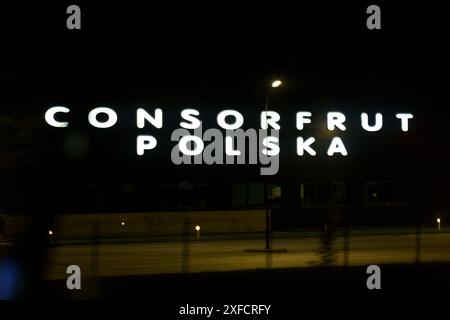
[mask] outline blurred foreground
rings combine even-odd
[[[100,277],[181,273],[188,273],[281,268],[320,266],[324,264],[324,254],[329,254],[332,258],[329,264],[337,266],[347,265],[354,266],[367,266],[373,264],[390,264],[422,262],[450,262],[450,233],[421,234],[420,248],[416,248],[416,234],[380,235],[359,235],[351,237],[348,244],[348,251],[345,250],[345,238],[341,236],[335,238],[330,245],[329,253],[323,252],[323,243],[320,238],[314,237],[275,239],[272,244],[274,249],[286,249],[286,252],[265,253],[257,251],[264,248],[264,239],[206,240],[175,241],[167,242],[57,245],[51,248],[48,254],[46,279],[61,279],[67,277],[66,266],[74,264],[80,266],[85,276]]]
[[[304,299],[308,300],[377,299],[438,299],[450,300],[450,233],[448,229],[437,230],[424,227],[419,234],[413,229],[393,229],[326,232],[275,232],[272,244],[273,251],[264,251],[265,241],[262,234],[210,235],[190,235],[186,237],[134,238],[94,238],[81,240],[59,241],[51,238],[42,261],[43,267],[36,281],[30,282],[28,273],[34,265],[22,265],[7,253],[17,246],[8,241],[0,243],[0,274],[2,278],[2,297],[8,299],[22,297],[30,298],[85,299],[121,298],[143,299],[150,298],[176,300],[181,302],[204,300],[225,301],[222,299]],[[380,266],[382,274],[382,290],[368,290],[366,286],[367,275],[366,268],[373,264]],[[66,286],[68,265],[77,265],[81,268],[82,290],[68,290]]]

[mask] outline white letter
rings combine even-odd
[[[93,109],[88,115],[88,120],[91,125],[98,128],[107,128],[111,127],[115,125],[117,121],[117,115],[115,111],[109,108],[105,107],[100,107]],[[97,116],[99,113],[103,113],[107,114],[108,118],[108,120],[104,122],[100,122],[97,120]]]
[[[237,111],[233,110],[224,110],[219,113],[217,117],[217,122],[219,126],[226,130],[233,130],[237,129],[241,127],[244,121],[242,114]],[[235,121],[233,124],[229,124],[225,122],[225,118],[228,116],[233,116],[235,117]]]
[[[313,115],[309,112],[297,112],[296,117],[296,126],[298,130],[303,130],[304,126],[304,124],[311,123],[311,119],[306,118],[306,117],[310,117]]]
[[[383,124],[382,119],[382,114],[378,113],[375,116],[375,124],[372,126],[371,127],[368,123],[368,114],[366,113],[362,113],[361,116],[361,123],[364,130],[371,132],[379,131],[382,127]]]
[[[339,137],[335,137],[330,144],[329,148],[327,152],[328,155],[331,156],[335,153],[337,152],[342,154],[343,156],[347,156],[347,151],[342,141]]]
[[[262,153],[267,156],[276,156],[280,153],[280,149],[278,143],[279,143],[279,139],[277,137],[269,136],[265,138],[264,138],[262,144],[263,142],[263,146],[267,148],[262,149]]]
[[[315,138],[311,137],[304,141],[302,137],[298,137],[297,140],[297,153],[299,156],[303,156],[304,155],[304,151],[308,152],[310,155],[315,156],[316,154],[315,150],[313,150],[310,146],[311,144],[315,142]]]
[[[68,274],[72,274],[67,278],[66,283],[66,285],[69,290],[71,290],[75,289],[80,290],[81,288],[81,270],[79,266],[77,265],[71,265],[67,267],[66,272]]]
[[[381,29],[381,11],[379,6],[375,5],[369,5],[371,6],[367,7],[366,13],[370,14],[373,13],[372,15],[367,18],[366,24],[368,29],[370,30],[377,29]]]
[[[188,156],[193,156],[201,154],[204,148],[204,144],[200,137],[189,135],[191,136],[184,136],[180,139],[179,144],[179,148],[182,153]],[[195,143],[195,148],[191,150],[187,147],[187,144],[191,142],[191,141]]]
[[[229,136],[226,136],[225,141],[225,151],[226,155],[231,156],[239,156],[241,155],[241,151],[239,150],[233,150],[233,137]]]
[[[193,116],[198,116],[200,112],[194,109],[186,109],[181,112],[181,117],[185,120],[189,121],[191,123],[184,122],[180,122],[180,126],[183,128],[188,129],[195,129],[199,128],[201,124],[200,120]]]
[[[69,123],[70,122],[59,122],[54,119],[55,114],[60,112],[65,113],[67,113],[71,111],[67,108],[62,106],[58,106],[50,108],[46,111],[45,115],[45,119],[48,124],[54,127],[67,127]]]
[[[401,128],[404,132],[408,131],[408,120],[413,118],[413,115],[409,113],[399,113],[395,116],[399,119],[401,119]]]
[[[277,130],[280,130],[280,125],[276,124],[280,120],[280,116],[277,112],[273,111],[263,111],[265,112],[261,112],[261,128],[265,130],[267,130],[269,124],[273,129]]]
[[[67,18],[66,25],[69,30],[77,29],[81,29],[81,11],[79,6],[75,5],[71,5],[67,7],[66,13],[69,14],[73,14]]]
[[[157,140],[152,136],[144,135],[139,135],[137,138],[137,153],[140,157],[141,156],[144,154],[144,150],[150,150],[155,148],[157,144]]]
[[[159,129],[162,128],[163,122],[163,114],[161,109],[159,108],[155,110],[155,117],[153,117],[149,114],[148,114],[146,110],[145,110],[141,108],[137,109],[137,118],[136,116],[137,122],[137,127],[140,128],[144,128],[146,119],[149,122],[155,127]]]
[[[381,289],[381,271],[379,266],[377,265],[370,265],[369,267],[368,265],[366,272],[368,274],[372,274],[368,278],[366,282],[367,288],[370,290],[377,289]]]
[[[345,125],[342,123],[344,123],[346,119],[345,115],[339,112],[329,112],[327,115],[327,129],[331,131],[333,131],[335,127],[339,128],[341,131],[345,131],[346,129]]]

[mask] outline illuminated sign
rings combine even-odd
[[[244,117],[239,111],[230,109],[222,110],[217,114],[216,123],[219,128],[225,130],[225,138],[221,130],[212,128],[202,132],[202,124],[199,111],[195,109],[183,109],[180,114],[179,128],[173,131],[170,140],[178,142],[172,151],[171,157],[174,164],[191,164],[191,157],[194,157],[193,164],[234,164],[237,157],[236,163],[241,164],[246,163],[245,149],[245,140],[249,142],[248,164],[254,164],[258,163],[271,166],[265,170],[261,169],[261,174],[276,174],[278,170],[278,158],[280,151],[278,134],[281,129],[281,115],[275,111],[263,111],[260,115],[260,126],[257,130],[250,128],[243,131]],[[118,115],[113,109],[106,107],[98,107],[91,110],[88,114],[88,121],[94,128],[105,129],[112,128],[118,121]],[[164,122],[163,110],[159,108],[154,109],[152,113],[140,107],[136,112],[136,128],[143,129],[148,124],[157,129],[163,128]],[[59,128],[66,128],[70,126],[70,109],[63,106],[56,106],[48,109],[45,114],[45,120],[49,126]],[[342,112],[331,111],[326,114],[326,130],[335,132],[346,131],[346,117]],[[381,130],[383,126],[383,116],[380,112],[372,116],[364,112],[361,115],[361,128],[368,132],[376,132]],[[146,152],[157,148],[158,141],[153,135],[138,135],[136,141],[136,152],[138,156],[143,156]],[[298,156],[316,156],[317,152],[313,147],[316,138],[298,136],[296,148]],[[335,155],[347,156],[348,152],[343,140],[336,136],[331,139],[326,154],[331,157]],[[312,113],[308,111],[298,111],[296,115],[296,129],[301,131],[312,122]],[[399,128],[404,132],[409,131],[409,122],[414,116],[410,113],[396,113],[396,117],[399,121]],[[101,121],[98,115],[103,115]],[[275,165],[271,165],[274,160]]]

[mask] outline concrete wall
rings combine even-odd
[[[58,239],[78,239],[89,238],[94,235],[102,237],[135,237],[168,235],[179,236],[183,235],[183,230],[187,230],[189,234],[195,235],[194,227],[198,224],[201,228],[201,234],[222,233],[242,233],[260,232],[265,230],[265,210],[230,210],[228,211],[208,211],[174,212],[130,213],[84,214],[67,214],[57,216],[53,229],[53,238]],[[26,227],[29,223],[29,216],[4,216],[6,237],[17,237],[25,230],[19,226]]]

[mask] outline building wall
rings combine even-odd
[[[228,233],[245,233],[260,232],[265,230],[265,210],[227,210],[225,211],[197,211],[175,212],[129,213],[85,214],[66,214],[57,216],[52,230],[54,239],[82,239],[100,236],[104,238],[123,237],[145,237],[169,235],[173,236],[196,235],[195,226],[199,224],[201,234]],[[7,215],[2,217],[5,224],[5,233],[8,238],[20,237],[27,229],[30,224],[30,217],[24,216]]]

